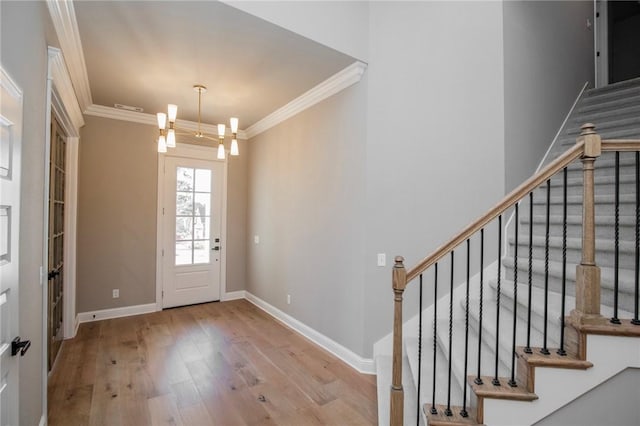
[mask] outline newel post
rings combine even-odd
[[[594,162],[601,154],[601,137],[595,132],[595,125],[588,123],[581,127],[582,131],[577,141],[584,141],[584,152],[581,159],[583,166],[583,181],[582,258],[581,262],[576,268],[576,308],[571,314],[578,324],[584,324],[598,322],[602,320],[600,313],[600,290],[601,286],[600,277],[600,270],[595,261],[595,219],[594,196]]]
[[[392,382],[390,394],[390,426],[402,426],[403,422],[403,418],[404,398],[402,382],[402,341],[403,313],[402,315],[403,303],[403,293],[407,285],[406,271],[403,257],[397,255],[392,273],[394,298],[394,315],[393,338],[393,347]]]

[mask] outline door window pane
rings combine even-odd
[[[203,240],[201,241],[194,241],[194,264],[209,263],[210,259],[209,256],[210,252],[209,241],[207,240]]]
[[[211,193],[195,193],[195,201],[194,206],[196,215],[202,217],[206,216],[210,216],[210,207]]]
[[[176,241],[180,241],[191,240],[193,239],[193,217],[176,217]]]
[[[175,253],[176,261],[176,265],[185,265],[192,264],[192,241],[186,242],[176,242],[176,248]]]
[[[207,192],[207,193],[211,192],[211,170],[205,169],[195,169],[195,191],[198,192]]]
[[[192,215],[193,211],[193,192],[176,192],[176,215]]]
[[[177,191],[193,191],[194,185],[193,183],[194,179],[194,168],[177,167]]]

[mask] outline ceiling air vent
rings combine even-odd
[[[138,112],[142,112],[144,111],[143,108],[139,107],[131,106],[120,104],[114,104],[114,106],[115,108],[124,110]]]

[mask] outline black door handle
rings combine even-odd
[[[30,340],[21,341],[20,337],[18,336],[12,341],[11,348],[11,354],[12,356],[16,356],[19,351],[21,356],[24,356],[31,344]]]

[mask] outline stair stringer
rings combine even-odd
[[[538,395],[538,399],[531,402],[525,402],[493,399],[485,398],[484,403],[484,424],[494,426],[508,426],[531,425],[551,414],[625,369],[630,367],[635,368],[640,368],[640,338],[599,335],[587,335],[587,360],[593,363],[593,367],[587,370],[573,370],[554,368],[536,368],[536,380],[534,392]]]

